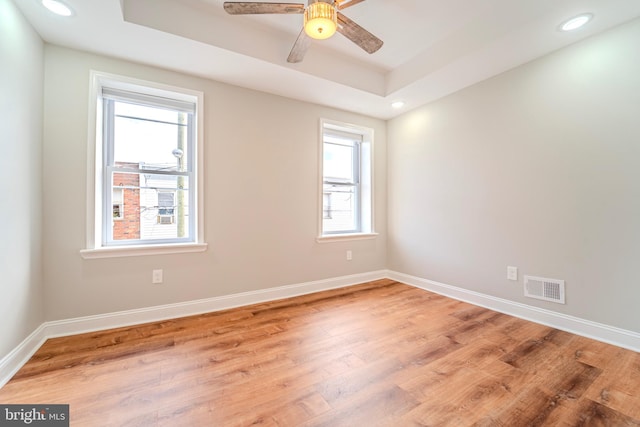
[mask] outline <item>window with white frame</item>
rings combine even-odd
[[[87,209],[95,218],[93,231],[88,238],[88,248],[81,252],[86,257],[94,257],[90,252],[106,248],[113,255],[113,249],[166,246],[202,243],[202,229],[198,222],[200,215],[198,208],[201,195],[197,194],[199,165],[197,156],[201,139],[201,131],[198,127],[198,113],[201,108],[202,93],[96,72],[92,72],[92,90],[96,97],[95,184],[95,204]]]
[[[373,133],[371,129],[325,120],[321,120],[322,141],[321,145],[322,173],[322,208],[320,230],[320,237],[331,237],[373,234],[372,187],[372,147]]]

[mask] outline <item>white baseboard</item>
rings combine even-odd
[[[171,319],[213,312],[243,306],[319,292],[386,278],[386,270],[371,272],[271,288],[191,301],[111,313],[48,322],[44,324],[47,338],[52,338],[127,326]]]
[[[487,295],[461,288],[389,270],[387,278],[458,300],[466,302],[520,318],[607,343],[631,350],[640,353],[640,333],[622,329],[568,315]]]
[[[376,271],[272,288],[186,302],[76,318],[46,322],[41,325],[11,352],[0,360],[0,388],[9,381],[47,339],[52,338],[152,322],[200,314],[313,293],[326,290],[334,289],[386,278],[387,270]]]
[[[14,375],[31,357],[42,345],[46,341],[47,337],[45,333],[45,324],[42,324],[35,330],[7,355],[0,360],[0,389]]]
[[[47,339],[52,338],[170,319],[212,312],[253,304],[303,295],[352,285],[387,278],[452,298],[531,321],[635,351],[640,353],[640,334],[634,332],[543,309],[491,296],[449,285],[393,271],[382,270],[260,290],[180,303],[56,321],[46,322],[41,325],[11,352],[0,360],[0,388],[9,381]]]

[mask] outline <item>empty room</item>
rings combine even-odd
[[[640,3],[636,0],[394,0],[227,1],[209,0],[0,0],[0,174],[4,189],[0,219],[0,425],[145,426],[640,426],[640,57]]]

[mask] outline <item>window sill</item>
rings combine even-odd
[[[327,235],[323,235],[316,238],[317,242],[322,243],[327,243],[339,241],[358,240],[375,239],[378,235],[378,233],[353,233],[351,234],[343,234]]]
[[[93,249],[85,249],[80,251],[80,254],[83,259],[94,259],[137,256],[156,255],[202,252],[207,250],[208,244],[204,243],[188,243],[186,244],[173,244],[155,245],[133,246],[104,247]]]

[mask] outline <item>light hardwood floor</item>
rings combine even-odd
[[[0,392],[0,403],[70,403],[71,426],[428,426],[640,426],[640,354],[446,298],[387,279],[342,289],[187,318],[49,340]]]

